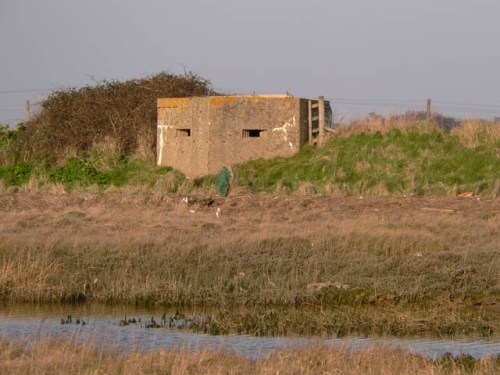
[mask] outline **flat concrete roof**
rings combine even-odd
[[[227,99],[230,103],[233,100],[242,98],[265,99],[303,99],[301,98],[297,98],[293,96],[285,94],[263,94],[259,95],[225,95],[203,96],[181,97],[175,97],[157,98],[157,108],[167,107],[173,103],[182,103],[194,99],[213,99],[217,101],[217,99],[223,100]]]

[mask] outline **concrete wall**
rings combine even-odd
[[[190,178],[218,172],[224,166],[259,158],[271,158],[277,156],[292,156],[308,141],[308,100],[279,95],[281,96],[228,96],[158,99],[158,148],[157,153],[159,165],[168,165],[180,170]]]
[[[201,175],[209,173],[208,166],[209,144],[207,141],[209,138],[209,125],[210,123],[208,102],[201,100],[194,100],[190,98],[170,98],[168,99],[158,99],[157,158],[158,165],[168,165],[183,172],[188,176]],[[188,128],[190,132],[189,137],[185,132]]]

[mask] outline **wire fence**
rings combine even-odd
[[[395,100],[342,98],[329,97],[327,99],[331,101],[333,107],[337,108],[341,108],[346,112],[355,112],[368,113],[373,112],[382,114],[399,113],[409,111],[427,111],[427,104],[426,100]],[[500,116],[500,105],[488,104],[481,104],[457,102],[436,100],[432,100],[432,112],[444,114],[459,118],[468,117],[481,117],[492,118]]]
[[[44,97],[55,90],[54,88],[32,88],[30,89],[22,89],[0,90],[0,124],[7,124],[11,126],[15,126],[20,123],[26,121],[26,106],[23,104],[28,96],[30,99],[30,111],[34,113],[38,112]],[[33,96],[37,93],[41,95],[35,95],[37,99],[33,100]]]
[[[409,112],[427,112],[427,99],[419,99],[357,98],[326,96],[324,99],[330,101],[334,114],[335,121],[341,122],[345,121],[347,122],[375,114],[385,116],[403,114]],[[462,120],[466,118],[479,118],[500,123],[500,105],[488,103],[471,103],[455,101],[437,100],[432,100],[432,114],[454,118],[458,120]],[[54,88],[35,88],[27,89],[0,90],[0,123],[14,124],[25,120],[24,112],[25,106],[14,104],[10,100],[7,104],[2,104],[2,98],[11,95],[29,94],[40,93],[45,95],[55,90]],[[31,110],[34,114],[40,109],[40,105],[43,99],[38,96],[37,100],[31,102]]]

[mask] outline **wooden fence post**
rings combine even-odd
[[[25,105],[26,124],[25,124],[27,128],[29,121],[30,123],[30,101],[28,100],[26,100]]]
[[[432,118],[432,113],[431,100],[429,97],[427,100],[427,116],[428,124],[430,125]]]
[[[313,145],[313,134],[312,129],[313,131],[312,125],[313,127],[312,120],[312,101],[310,100],[308,100],[308,139],[309,145]]]
[[[319,119],[319,137],[318,142],[319,146],[323,146],[324,145],[325,135],[325,112],[324,97],[319,95],[318,99]]]

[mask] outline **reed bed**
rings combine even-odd
[[[500,330],[496,309],[499,300],[500,240],[499,201],[482,199],[367,197],[335,198],[299,196],[294,197],[245,195],[216,198],[189,196],[186,203],[182,197],[150,194],[70,194],[48,195],[17,193],[0,197],[0,297],[10,302],[92,302],[170,306],[209,306],[216,309],[209,323],[198,326],[202,331],[237,331],[255,334],[285,334],[289,332],[345,334],[355,332],[405,335],[419,333],[449,334],[463,332],[491,335]],[[247,307],[248,311],[231,310],[239,306]]]

